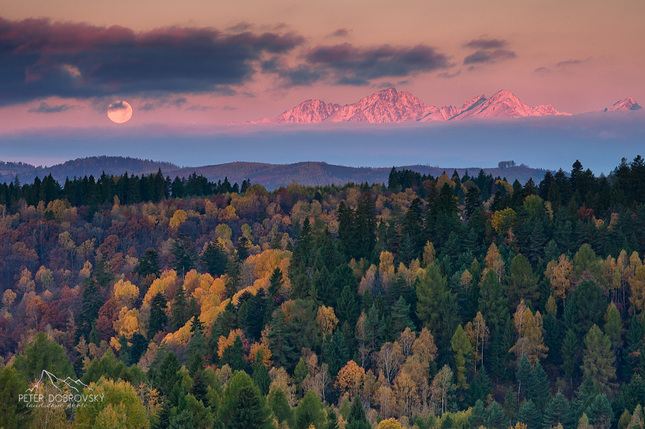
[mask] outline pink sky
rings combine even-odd
[[[299,0],[215,2],[208,0],[134,0],[92,1],[0,0],[0,39],[14,43],[17,49],[0,62],[0,78],[10,74],[17,79],[13,86],[0,86],[0,133],[59,126],[80,127],[97,126],[132,127],[146,123],[187,124],[221,124],[273,117],[309,97],[340,103],[351,103],[387,85],[411,92],[430,105],[458,105],[479,94],[491,95],[501,88],[512,90],[527,104],[552,104],[560,111],[575,113],[599,110],[629,95],[645,103],[645,87],[642,76],[645,65],[644,1],[640,0],[609,2],[599,0],[455,1],[408,0],[401,2],[369,0],[311,2]],[[110,124],[104,108],[115,99],[126,99],[134,108],[133,120],[123,125]],[[122,60],[119,45],[136,59],[159,55],[167,45],[174,49],[167,65],[160,57],[151,60],[160,67],[124,69],[131,59]],[[50,21],[23,21],[32,18],[46,18]],[[49,28],[46,36],[38,35],[43,27]],[[116,76],[109,77],[112,65]],[[244,48],[242,58],[235,54]]]

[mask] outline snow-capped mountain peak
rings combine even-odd
[[[642,109],[642,106],[639,105],[634,98],[628,96],[627,98],[620,100],[615,103],[610,107],[604,109],[605,112],[610,111],[618,111],[627,110],[634,111]]]

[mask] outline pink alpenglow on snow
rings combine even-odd
[[[488,99],[484,96],[478,96],[463,104],[461,108],[450,106],[439,107],[425,103],[410,93],[389,88],[363,98],[355,103],[342,106],[318,100],[308,100],[291,109],[284,112],[275,119],[275,123],[312,124],[326,122],[398,123],[416,121],[442,121],[478,118],[500,118],[505,119],[537,116],[570,115],[558,111],[551,105],[528,106],[518,99],[512,92],[505,90],[500,91]]]
[[[626,110],[631,111],[635,111],[643,108],[631,96],[622,100],[620,100],[615,103],[610,107],[604,109],[605,112],[612,111],[622,111]]]

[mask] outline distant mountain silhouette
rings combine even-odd
[[[80,177],[92,175],[96,178],[104,172],[110,175],[118,175],[126,172],[137,175],[156,172],[160,169],[164,171],[178,169],[177,165],[167,162],[159,162],[128,157],[110,156],[99,156],[95,157],[79,158],[49,167],[37,167],[33,165],[20,162],[0,162],[0,182],[11,182],[17,177],[21,183],[33,181],[36,176],[42,178],[51,174],[54,179],[63,184],[66,178]]]
[[[125,172],[136,175],[154,173],[161,169],[164,176],[177,177],[186,177],[194,173],[202,175],[212,181],[224,180],[226,176],[230,182],[240,183],[247,178],[253,183],[258,183],[270,190],[296,182],[303,185],[324,185],[335,184],[340,185],[350,182],[387,183],[391,168],[352,167],[329,164],[324,162],[302,162],[290,164],[276,164],[249,162],[237,162],[195,167],[179,167],[171,163],[158,162],[122,157],[93,157],[78,159],[50,167],[38,167],[23,163],[0,163],[0,182],[11,182],[17,175],[21,183],[32,182],[36,176],[44,177],[50,174],[60,183],[64,183],[65,177],[80,177],[92,174],[96,179],[104,171],[108,174],[119,175]],[[484,168],[484,173],[507,178],[511,182],[517,180],[524,184],[531,177],[536,183],[541,180],[547,170],[520,165],[503,168]],[[445,172],[451,176],[454,170],[462,177],[467,170],[470,176],[479,174],[480,167],[464,168],[443,167],[422,165],[398,166],[436,177]]]

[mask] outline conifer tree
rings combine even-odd
[[[246,429],[250,428],[265,429],[269,429],[273,427],[270,416],[271,412],[270,408],[266,406],[265,400],[257,387],[246,373],[239,371],[234,374],[227,386],[222,399],[222,404],[220,412],[220,417],[226,428],[235,429]]]
[[[573,419],[571,414],[571,410],[569,402],[563,394],[559,390],[556,395],[551,398],[544,412],[544,417],[543,422],[544,426],[550,428],[555,426],[559,423],[566,428],[572,427],[573,423]]]
[[[171,325],[174,331],[175,331],[182,327],[187,323],[191,316],[189,307],[186,299],[184,287],[180,286],[174,298],[172,305]]]
[[[591,379],[595,387],[602,393],[610,395],[614,388],[614,380],[616,379],[615,356],[611,348],[611,342],[608,336],[601,331],[597,325],[593,325],[589,332],[585,337],[585,350],[583,356],[583,361],[582,368],[585,378]]]
[[[455,363],[457,375],[457,386],[459,389],[466,390],[469,386],[467,382],[466,372],[472,359],[473,355],[472,345],[468,339],[461,325],[459,325],[451,339],[451,347]]]
[[[163,293],[159,292],[154,297],[151,302],[148,334],[148,338],[152,340],[156,333],[164,330],[167,323],[167,316],[165,310],[167,307],[167,301]]]
[[[278,388],[272,388],[268,396],[268,403],[271,409],[279,424],[285,422],[290,425],[293,417],[293,412],[289,404],[286,396],[282,389]]]
[[[531,399],[523,403],[519,410],[518,415],[518,420],[521,422],[526,424],[528,429],[541,429],[542,425],[542,418],[541,414],[536,406]]]
[[[372,427],[367,420],[365,414],[360,398],[356,395],[352,403],[350,412],[347,421],[346,429],[369,429]]]

